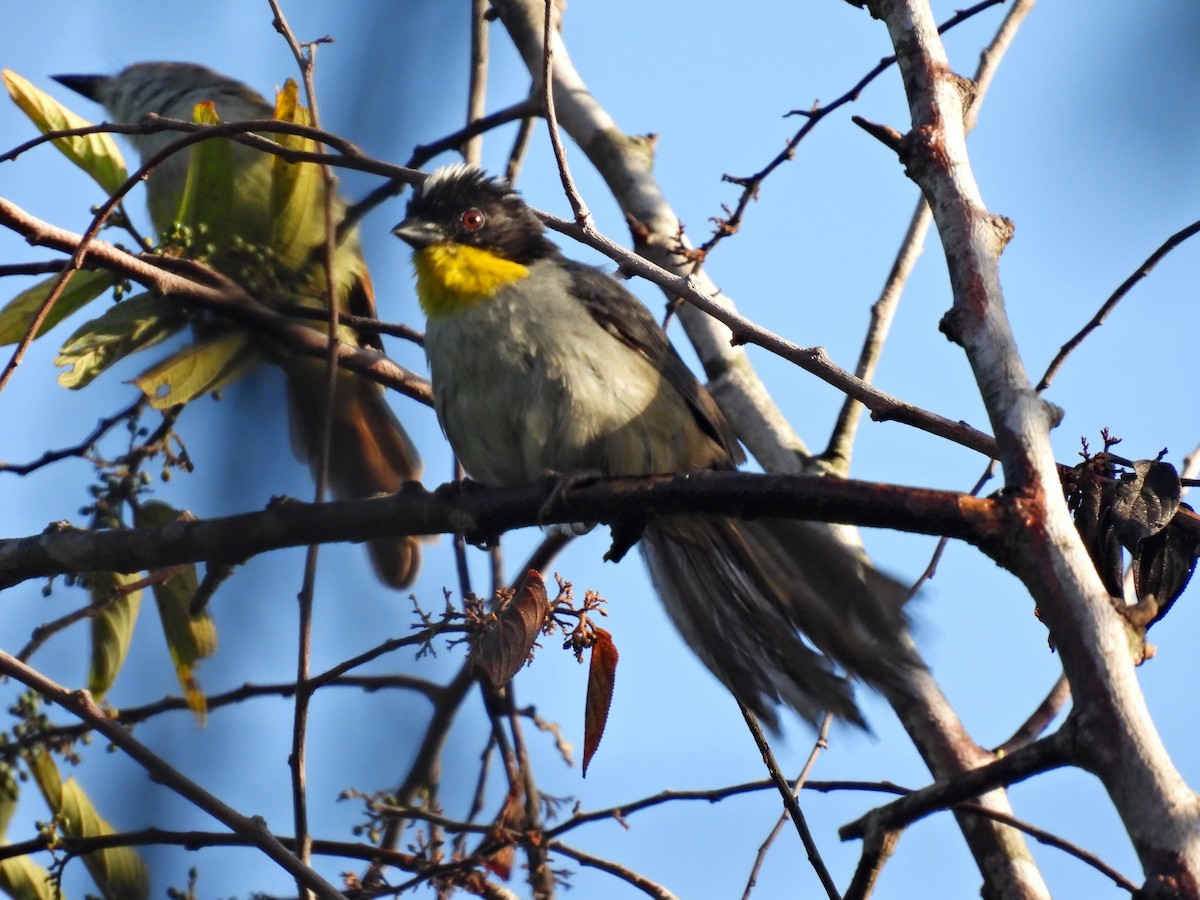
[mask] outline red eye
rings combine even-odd
[[[466,231],[471,232],[477,231],[485,225],[486,218],[483,212],[477,208],[470,208],[462,213],[460,220],[462,226]]]

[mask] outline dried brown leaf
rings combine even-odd
[[[600,628],[595,628],[590,661],[585,714],[585,727],[582,772],[585,778],[589,764],[601,741],[609,713],[615,681],[615,674],[619,655],[610,633]]]
[[[1154,535],[1143,540],[1133,556],[1132,570],[1136,595],[1140,602],[1153,601],[1156,611],[1147,627],[1163,617],[1186,587],[1196,567],[1197,553],[1200,549],[1194,536],[1185,529],[1174,525],[1170,525]]]
[[[1175,515],[1180,503],[1181,487],[1177,471],[1171,464],[1153,460],[1138,460],[1133,465],[1133,471],[1122,475],[1105,489],[1102,502],[1109,521],[1122,545],[1132,552],[1136,552],[1139,543],[1163,530]]]
[[[515,788],[509,792],[495,824],[494,832],[486,838],[480,848],[483,865],[494,874],[506,881],[510,879],[513,866],[515,862],[515,845],[509,832],[522,830],[524,824],[525,814],[520,794]]]
[[[513,598],[498,614],[495,626],[480,639],[475,649],[475,664],[495,688],[504,687],[529,658],[534,644],[551,609],[543,579],[537,571],[529,570]]]
[[[1123,596],[1123,571],[1124,565],[1121,544],[1105,517],[1102,485],[1088,468],[1081,467],[1081,475],[1078,491],[1073,498],[1074,520],[1078,531],[1109,594],[1115,597]]]

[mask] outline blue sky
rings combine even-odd
[[[1060,346],[1164,238],[1199,217],[1200,185],[1194,158],[1200,130],[1200,10],[1190,0],[1153,0],[1140,4],[1042,3],[1027,19],[988,96],[969,148],[985,202],[1017,226],[1001,268],[1010,317],[1026,364],[1035,380]],[[578,69],[623,130],[659,134],[656,169],[666,195],[696,241],[737,194],[720,176],[758,170],[800,123],[782,114],[839,96],[889,50],[884,27],[845,3],[669,3],[571,3],[564,34]],[[892,155],[848,121],[851,112],[904,130],[907,114],[895,72],[886,73],[851,107],[825,121],[767,184],[740,234],[714,253],[707,270],[746,315],[802,345],[820,345],[848,369],[918,194]],[[606,537],[598,531],[575,544],[554,570],[610,599],[608,622],[622,654],[610,729],[586,780],[556,761],[551,740],[535,735],[542,790],[598,809],[669,788],[705,788],[762,777],[761,766],[735,706],[687,652],[656,605],[638,561],[600,565]],[[379,158],[402,163],[414,148],[460,126],[466,103],[466,2],[352,5],[292,0],[284,7],[300,37],[335,36],[317,57],[323,123]],[[1167,259],[1069,362],[1047,396],[1066,411],[1053,439],[1059,461],[1075,462],[1081,436],[1098,446],[1101,427],[1123,437],[1125,456],[1151,457],[1164,447],[1175,464],[1198,444],[1194,295],[1200,248],[1186,245]],[[296,70],[263,2],[90,4],[50,0],[8,10],[0,61],[94,118],[98,112],[50,82],[49,74],[109,72],[148,58],[202,61],[269,93]],[[919,644],[974,737],[985,747],[1003,741],[1051,687],[1059,670],[1022,585],[969,547],[954,544],[915,606]],[[160,487],[160,497],[205,517],[263,506],[272,495],[310,496],[307,473],[291,456],[278,376],[265,370],[214,401],[196,402],[180,425],[198,471]],[[642,871],[684,897],[737,897],[779,804],[769,793],[711,805],[672,805],[576,833],[574,844]],[[287,765],[290,713],[286,702],[263,700],[215,713],[203,731],[182,713],[139,728],[137,734],[222,798],[290,833]],[[427,706],[419,698],[330,692],[315,701],[311,759],[314,832],[344,839],[360,814],[338,791],[385,789],[402,775]],[[200,673],[209,692],[291,678],[301,550],[252,560],[214,599],[222,650]],[[887,391],[946,416],[987,427],[963,354],[936,330],[950,298],[937,238],[932,235],[907,291],[876,380]],[[0,458],[19,462],[72,442],[131,397],[140,358],[77,395],[56,386],[51,360],[70,323],[37,344],[0,401]],[[411,626],[411,603],[375,584],[357,547],[327,547],[321,554],[314,669],[334,663]],[[1193,698],[1195,587],[1151,636],[1159,654],[1139,671],[1149,705],[1176,763],[1192,784],[1200,782]],[[1138,865],[1098,782],[1068,770],[1014,788],[1016,814],[1087,848],[1138,881]],[[896,424],[864,425],[852,473],[859,478],[967,490],[983,469],[979,456]],[[908,898],[936,883],[942,896],[975,896],[980,880],[949,815],[911,827],[882,876],[876,897]],[[95,748],[78,774],[107,817],[121,827],[212,828],[124,759]],[[926,784],[928,777],[885,703],[863,694],[873,736],[837,729],[813,776]],[[99,189],[46,148],[0,166],[0,194],[54,224],[81,231]],[[291,880],[250,852],[149,850],[157,895],[199,865],[202,897],[289,892]],[[80,522],[89,468],[73,461],[26,480],[0,475],[0,535],[27,535],[60,518]],[[579,742],[586,671],[548,640],[533,666],[516,676],[517,695]],[[398,200],[369,215],[362,230],[382,316],[419,325],[407,250],[387,232],[404,213]],[[786,414],[815,447],[826,439],[841,398],[831,388],[758,350],[750,354]],[[873,805],[870,795],[805,795],[805,810],[836,881],[847,885],[860,847],[837,842],[836,829]],[[149,609],[131,662],[109,699],[120,707],[173,690],[173,676]],[[35,583],[6,591],[0,647],[20,647],[33,626],[77,607],[83,594],[59,585],[46,601]],[[762,871],[755,898],[817,896],[820,889],[792,833],[786,831]],[[1115,897],[1121,893],[1076,861],[1036,844],[1032,849],[1056,897]],[[538,130],[519,186],[535,207],[568,215],[543,129]],[[431,412],[401,397],[393,405],[420,443],[430,486],[447,479],[451,460]],[[934,549],[931,538],[868,532],[867,545],[884,569],[915,578]],[[493,26],[489,110],[524,97],[529,79],[499,26]],[[54,638],[33,661],[67,685],[83,683],[87,635],[80,629]],[[628,244],[620,213],[577,149],[567,144],[576,177],[602,231]],[[965,24],[946,38],[955,71],[970,74],[1005,7]],[[473,772],[482,739],[478,705],[470,704],[456,726],[445,769]],[[416,593],[427,608],[456,584],[447,539],[431,549]],[[375,669],[447,677],[462,660],[457,648],[429,660],[394,655]],[[785,771],[798,771],[813,739],[806,725],[789,719],[777,750]],[[575,896],[640,897],[609,877],[578,870]],[[0,144],[14,145],[34,130],[8,101],[0,103]],[[507,129],[485,139],[485,163],[501,168],[513,134]],[[9,234],[0,234],[4,262],[44,257]],[[537,534],[513,535],[506,558],[515,567]],[[421,352],[393,340],[388,351],[423,372]],[[16,840],[43,811],[28,803],[8,834]],[[356,198],[375,185],[369,177],[346,174],[345,193]],[[447,785],[447,804],[464,803],[473,785]],[[85,889],[76,864],[65,882],[74,897]],[[632,286],[656,310],[662,299],[647,285]],[[484,586],[486,560],[477,557],[473,577]],[[939,20],[953,14],[953,4],[935,3]],[[8,278],[0,293],[11,297],[22,285]],[[581,247],[567,252],[602,264]]]

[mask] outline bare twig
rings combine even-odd
[[[153,780],[173,790],[198,808],[212,816],[272,859],[306,888],[325,900],[343,900],[342,893],[294,855],[270,832],[262,818],[245,816],[205,791],[134,738],[121,726],[110,720],[85,691],[70,691],[0,649],[0,673],[13,678],[90,725],[146,770]]]
[[[871,321],[855,371],[857,377],[868,382],[872,380],[904,287],[923,249],[932,217],[928,204],[922,196],[918,203],[882,291],[872,308]],[[992,40],[981,54],[980,62],[974,76],[974,94],[967,113],[966,132],[971,132],[978,117],[982,102],[1003,58],[1023,21],[1033,7],[1033,0],[1017,0],[1009,11]],[[864,406],[847,396],[840,412],[828,446],[821,457],[843,476],[849,471],[851,449]],[[980,4],[958,14],[940,28],[943,33],[959,22],[985,8],[991,4]]]
[[[400,674],[381,676],[341,676],[333,677],[317,676],[310,684],[316,689],[333,688],[353,688],[368,692],[384,690],[409,690],[422,695],[435,702],[441,698],[443,687],[427,680]],[[247,684],[224,693],[205,696],[208,711],[262,697],[291,697],[297,688],[294,682],[257,685]],[[178,711],[191,712],[186,698],[167,696],[151,703],[108,711],[111,720],[127,727],[142,723],[165,713]],[[12,752],[39,743],[55,744],[79,739],[92,730],[86,722],[81,724],[49,726],[12,742],[3,748],[3,756],[11,759]],[[425,643],[432,635],[425,635],[404,640],[406,646]]]
[[[757,882],[757,877],[769,850],[786,824],[789,817],[788,812],[785,810],[759,848],[742,896],[742,900],[748,900]],[[822,750],[828,748],[828,736],[832,721],[832,716],[827,714],[823,720],[813,748],[800,774],[794,782],[791,793],[798,795]]]
[[[1070,722],[1061,730],[985,765],[949,779],[909,793],[902,798],[872,811],[839,829],[842,840],[868,837],[869,833],[897,832],[934,811],[949,808],[1000,787],[1006,787],[1037,774],[1078,763],[1072,744],[1076,733]]]
[[[675,894],[663,886],[653,882],[623,865],[587,853],[554,840],[548,845],[551,851],[568,857],[583,865],[604,871],[617,877],[656,900],[678,900]]]
[[[116,600],[154,584],[158,584],[174,575],[178,570],[177,566],[157,571],[149,577],[126,583],[114,585],[105,596],[98,599],[53,620],[39,625],[34,629],[29,640],[21,649],[16,656],[19,661],[26,663],[52,637],[75,623],[99,616]]]
[[[505,169],[505,177],[509,184],[516,184],[526,154],[530,145],[536,122],[534,114],[528,114],[521,119],[511,147]]]
[[[897,58],[893,55],[882,59],[848,91],[829,104],[817,105],[808,110],[793,110],[789,115],[803,116],[806,122],[786,143],[784,149],[755,174],[746,177],[723,176],[723,180],[742,187],[743,191],[731,214],[713,219],[717,225],[712,236],[697,251],[703,258],[723,239],[737,232],[752,201],[757,197],[763,183],[782,164],[794,158],[797,146],[821,120],[842,106],[857,100],[867,86],[896,62]],[[959,11],[938,28],[942,34],[990,7],[1002,3],[1006,0],[984,0],[968,8]]]
[[[467,126],[471,125],[483,117],[486,106],[486,95],[489,58],[487,9],[489,5],[487,0],[472,0],[470,14],[470,70],[467,113]],[[465,161],[476,166],[480,165],[482,158],[482,139],[480,135],[473,135],[464,144],[462,150]]]
[[[791,818],[807,854],[810,863],[830,900],[841,900],[841,896],[824,862],[804,816],[796,795],[780,769],[762,729],[753,713],[739,700],[738,704],[749,730],[758,748],[771,779],[783,800],[784,806]]]
[[[1048,367],[1036,388],[1040,391],[1047,389],[1068,356],[1095,330],[1101,326],[1116,306],[1135,285],[1150,274],[1157,264],[1169,253],[1184,242],[1200,232],[1200,221],[1197,221],[1172,235],[1151,254],[1134,273],[1123,282],[1104,303],[1090,321],[1078,332],[1063,345]]]
[[[586,229],[591,227],[591,215],[572,178],[559,131],[554,102],[555,87],[553,53],[555,33],[554,20],[555,0],[545,0],[544,15],[542,84],[544,95],[545,113],[550,139],[564,191],[571,206],[576,224]]]
[[[1042,735],[1069,700],[1071,695],[1069,682],[1061,675],[1044,700],[1020,727],[1005,741],[993,750],[997,757],[1006,756],[1028,745]]]
[[[121,422],[138,417],[148,401],[144,396],[140,396],[136,401],[113,415],[100,419],[94,430],[76,445],[58,450],[45,452],[36,460],[23,464],[16,464],[0,462],[0,472],[10,472],[17,475],[26,475],[49,464],[68,458],[86,456],[95,446],[97,442],[115,426]]]

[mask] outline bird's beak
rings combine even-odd
[[[448,240],[448,235],[441,227],[433,223],[419,219],[405,219],[392,230],[393,234],[408,243],[415,249],[421,249]]]
[[[93,101],[101,102],[101,92],[104,85],[111,77],[104,75],[53,75],[53,79],[68,88]]]

